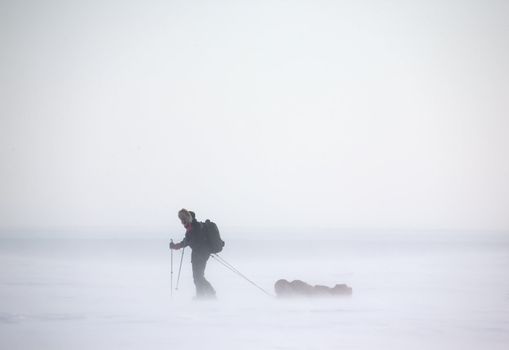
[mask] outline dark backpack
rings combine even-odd
[[[219,231],[217,225],[213,222],[207,219],[203,224],[209,248],[210,254],[215,254],[221,252],[225,244],[225,242],[221,239]]]

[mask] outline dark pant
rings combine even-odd
[[[195,284],[197,297],[211,297],[215,296],[215,291],[211,284],[205,279],[204,274],[205,268],[210,255],[208,254],[197,254],[193,252],[191,258],[193,274],[193,279]]]

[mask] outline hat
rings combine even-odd
[[[192,222],[193,218],[193,217],[189,211],[185,209],[181,209],[178,213],[178,216],[181,220],[189,223]]]

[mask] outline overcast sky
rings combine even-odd
[[[194,209],[200,218],[210,217],[224,227],[290,227],[452,229],[509,229],[509,3],[505,1],[164,1],[29,1],[2,0],[0,4],[0,229],[114,228],[157,229],[178,225],[176,213],[182,207]]]

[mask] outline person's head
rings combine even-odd
[[[193,218],[191,214],[188,210],[184,209],[182,209],[178,212],[178,216],[182,224],[185,226],[186,226],[193,222]]]

